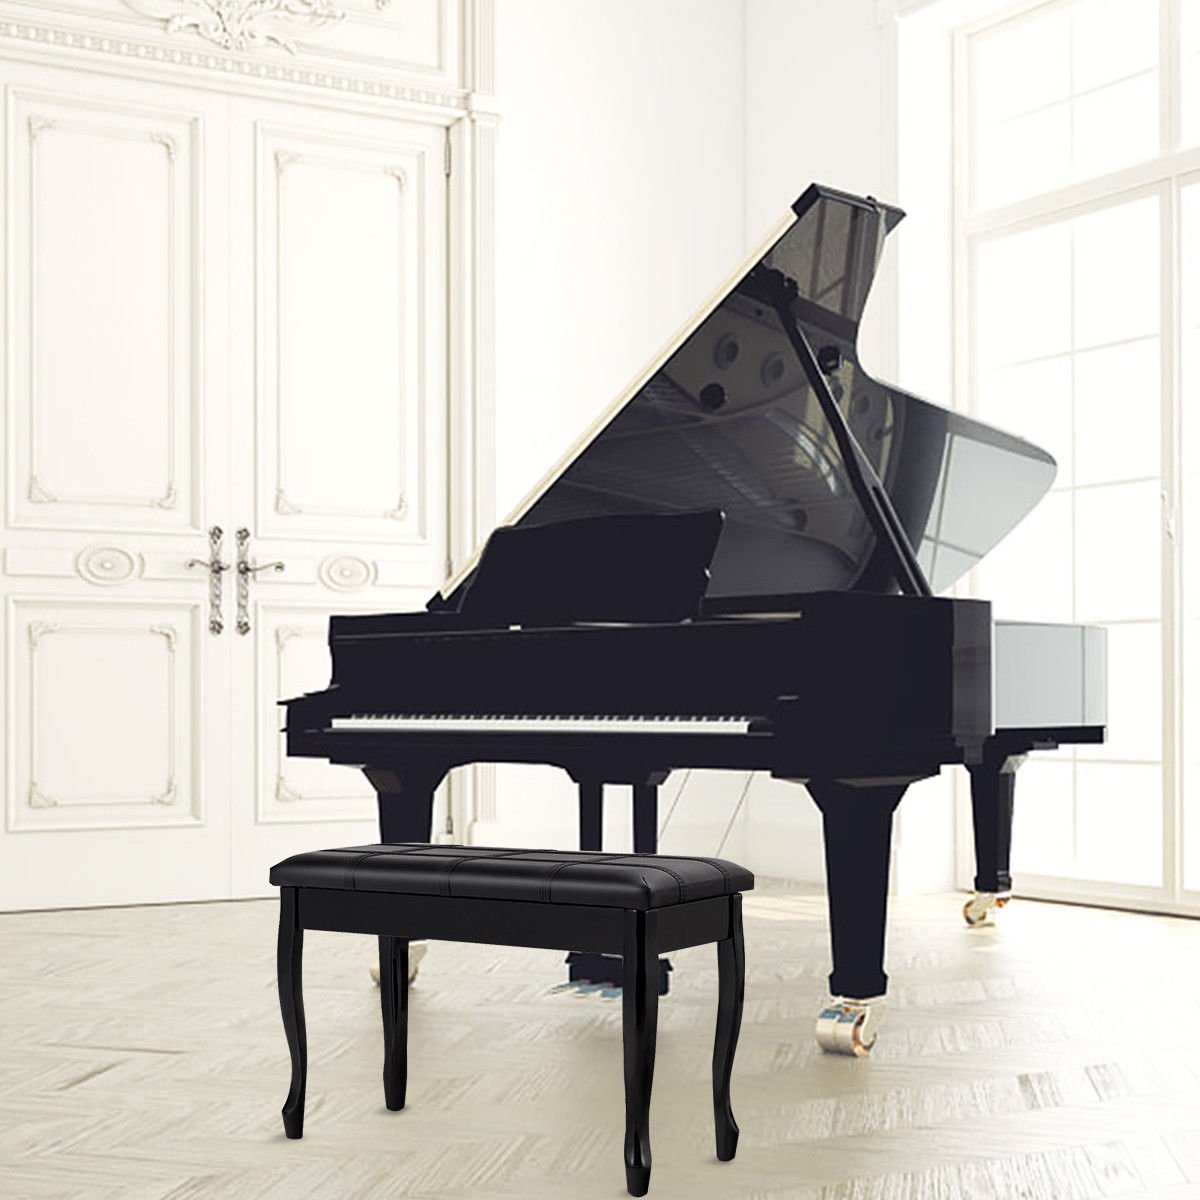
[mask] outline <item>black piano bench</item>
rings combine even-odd
[[[741,1018],[745,977],[740,893],[753,887],[752,873],[729,861],[691,857],[486,848],[402,843],[322,850],[293,856],[271,868],[270,882],[282,889],[277,961],[280,1003],[292,1064],[291,1088],[282,1111],[286,1136],[302,1137],[307,1057],[301,978],[303,930],[310,929],[376,934],[379,939],[384,1042],[383,1082],[387,1108],[404,1108],[407,1076],[408,942],[420,938],[613,953],[623,959],[623,1032],[626,1115],[625,1161],[628,1192],[639,1197],[648,1191],[651,1162],[648,1119],[655,1056],[659,952],[717,942],[719,993],[713,1061],[713,1092],[717,1158],[728,1162],[735,1154],[739,1132],[730,1107],[730,1079]]]

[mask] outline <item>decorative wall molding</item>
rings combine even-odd
[[[177,387],[177,334],[180,325],[177,250],[177,238],[181,192],[177,177],[179,170],[179,139],[174,133],[140,127],[135,123],[105,123],[95,120],[33,112],[28,114],[28,191],[27,234],[31,248],[37,245],[38,209],[39,149],[49,132],[70,133],[120,142],[149,143],[163,147],[166,158],[165,198],[167,227],[166,293],[162,301],[168,313],[166,354],[167,360],[166,419],[163,491],[155,495],[65,493],[59,488],[46,487],[38,473],[37,341],[34,296],[39,267],[34,250],[28,252],[28,273],[24,283],[27,321],[24,351],[27,357],[28,476],[25,490],[30,503],[41,505],[73,505],[171,510],[178,506],[177,469],[177,411],[181,402]]]
[[[382,144],[368,149],[334,138],[308,139],[308,146],[282,145],[271,150],[268,141],[261,145],[260,169],[266,188],[265,197],[274,189],[273,203],[265,198],[257,235],[272,247],[274,263],[265,266],[258,286],[268,286],[270,299],[260,299],[269,318],[264,327],[269,345],[273,341],[278,362],[278,345],[285,332],[285,276],[284,211],[291,188],[304,186],[302,180],[288,174],[296,166],[393,179],[397,188],[398,221],[403,229],[408,203],[416,203],[417,225],[425,223],[421,180],[430,167],[419,157],[409,165],[390,159],[393,148]],[[309,518],[378,518],[403,523],[410,517],[409,481],[414,471],[405,442],[399,444],[399,493],[390,507],[370,508],[297,500],[295,490],[288,492],[286,424],[288,400],[281,373],[276,373],[272,381],[274,417],[275,471],[274,511],[278,516]],[[405,429],[410,398],[402,391],[398,397]],[[401,296],[401,312],[405,311],[414,298],[419,311],[422,299],[419,292],[415,297]],[[259,133],[273,139],[282,135],[265,128]],[[403,258],[396,278],[404,286]],[[417,247],[417,255],[424,255],[424,247]],[[418,477],[422,466],[415,464]],[[266,230],[268,219],[274,226]]]
[[[346,13],[328,0],[123,0],[125,6],[140,15],[162,21],[167,34],[191,33],[225,50],[242,51],[265,46],[275,47],[291,54],[297,49],[291,35],[314,33],[344,20]]]
[[[115,807],[125,811],[130,806],[172,806],[179,800],[176,742],[179,728],[176,702],[179,665],[177,659],[178,630],[172,623],[160,622],[139,629],[128,625],[72,624],[34,619],[28,622],[27,633],[30,646],[28,748],[30,775],[26,797],[27,807],[34,810],[57,809],[67,807],[94,809]],[[38,779],[38,675],[37,656],[44,639],[51,635],[131,635],[140,632],[163,638],[167,649],[166,728],[166,778],[161,789],[147,796],[112,799],[83,795],[56,795],[45,792]]]
[[[235,57],[219,50],[189,49],[140,38],[120,37],[25,20],[0,20],[0,38],[35,47],[63,48],[125,58],[149,64],[174,65],[254,81],[277,82],[332,91],[345,95],[464,111],[470,106],[466,90],[441,89],[398,83],[386,75],[374,75],[317,69],[313,67]]]

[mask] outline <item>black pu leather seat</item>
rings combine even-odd
[[[307,1071],[307,1049],[301,979],[303,932],[306,928],[378,935],[385,1052],[383,1075],[386,1107],[403,1109],[407,1085],[409,941],[424,938],[547,948],[616,956],[622,995],[626,1118],[625,1161],[627,1190],[636,1197],[646,1194],[650,1177],[649,1106],[655,1054],[661,952],[716,942],[719,990],[713,1060],[713,1097],[717,1158],[723,1162],[734,1158],[739,1134],[730,1104],[730,1081],[741,1018],[744,984],[741,893],[754,887],[753,874],[733,862],[711,858],[396,843],[325,849],[296,855],[272,867],[269,880],[282,889],[277,960],[280,1004],[292,1062],[292,1083],[282,1114],[288,1138],[302,1137]]]
[[[755,882],[752,873],[735,863],[720,859],[658,855],[620,854],[418,844],[386,844],[327,849],[296,855],[276,865],[270,873],[271,884],[383,893],[601,906],[643,911],[750,890]]]

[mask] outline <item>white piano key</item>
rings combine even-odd
[[[750,731],[751,718],[739,716],[629,716],[584,715],[564,717],[450,714],[445,715],[361,714],[331,719],[331,728],[335,731],[373,732],[508,733],[527,733],[678,734],[686,733],[743,735]]]

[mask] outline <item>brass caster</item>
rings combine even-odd
[[[821,1011],[816,1021],[815,1032],[817,1043],[824,1052],[859,1057],[868,1057],[877,1039],[877,1030],[871,1025],[875,1007],[882,1001],[882,996],[866,1000],[835,998]]]
[[[966,924],[971,927],[989,926],[994,924],[994,912],[1007,904],[1012,896],[1008,893],[976,892],[971,899],[965,903],[962,911]]]
[[[427,952],[428,944],[425,940],[409,942],[409,983],[412,984],[417,979],[420,964]],[[370,966],[370,977],[375,986],[379,986],[380,972],[378,958]]]

